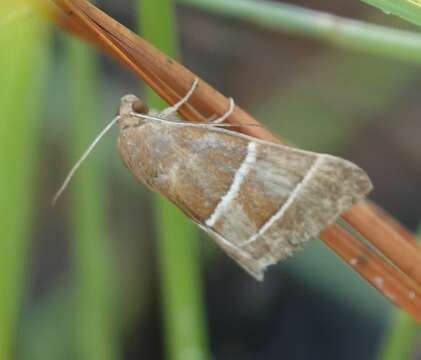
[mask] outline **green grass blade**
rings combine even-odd
[[[416,25],[421,26],[421,2],[418,0],[362,0],[362,1],[382,10],[386,14],[388,15],[392,14],[397,16],[404,20],[412,23]]]
[[[33,201],[38,144],[37,124],[40,114],[41,93],[43,88],[47,57],[47,29],[44,23],[35,13],[29,18],[16,18],[0,29],[0,45],[2,50],[0,56],[0,164],[2,168],[0,172],[0,293],[0,360],[14,359],[16,347],[16,333],[25,282],[25,275],[28,247],[28,239],[30,235],[33,211],[36,206]],[[19,4],[15,1],[4,1],[0,2],[0,14],[12,14]]]
[[[415,321],[405,312],[400,310],[395,310],[393,313],[393,318],[389,328],[386,333],[380,353],[379,360],[411,359],[411,355],[414,351],[416,337],[419,331],[419,327]]]
[[[155,204],[156,210],[157,233],[159,240],[159,257],[161,281],[161,302],[163,309],[167,360],[192,360],[209,358],[207,350],[206,325],[202,303],[202,290],[197,250],[197,232],[181,212],[165,199],[157,197]]]
[[[26,16],[31,15],[33,11],[30,5],[26,3],[23,3],[16,6],[10,11],[4,15],[0,16],[0,29],[6,26],[13,25],[13,23],[17,21],[22,21]]]
[[[161,281],[161,288],[167,359],[178,360],[208,359],[206,324],[204,317],[200,268],[197,253],[197,247],[196,230],[193,225],[182,213],[166,200],[160,197],[156,197],[155,207],[157,233],[159,241],[159,257]],[[146,39],[172,57],[178,57],[175,23],[172,0],[155,0],[151,1],[139,0],[138,4],[140,21],[143,35]],[[159,108],[164,105],[154,93],[148,92],[148,103],[153,106]]]
[[[212,13],[244,20],[272,29],[279,29],[290,33],[302,35],[322,40],[340,47],[398,59],[417,63],[421,63],[421,34],[372,24],[366,22],[349,19],[337,16],[324,12],[313,10],[303,7],[275,2],[250,0],[178,0],[179,3],[191,5]]]
[[[101,175],[98,157],[94,153],[82,167],[71,184],[72,202],[71,213],[73,236],[72,248],[75,267],[75,300],[76,304],[75,327],[78,359],[95,360],[111,360],[116,358],[116,334],[113,324],[114,311],[112,311],[115,281],[113,274],[113,263],[111,257],[111,251],[106,232],[104,208],[106,204],[103,200],[105,196],[104,179]],[[98,92],[96,87],[95,64],[93,56],[87,46],[73,39],[69,39],[67,45],[67,71],[69,87],[69,103],[66,112],[66,119],[70,125],[71,130],[68,138],[72,143],[71,160],[75,161],[80,156],[100,130],[95,120],[98,116],[97,106],[98,98]]]

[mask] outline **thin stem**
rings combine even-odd
[[[322,231],[320,237],[324,242],[329,247],[349,265],[385,296],[388,300],[409,312],[420,324],[421,322],[421,292],[414,284],[412,280],[395,268],[361,242],[356,239],[348,232],[340,226],[335,224]]]
[[[186,4],[220,15],[249,21],[261,26],[271,29],[279,29],[291,33],[319,39],[335,45],[354,50],[364,51],[372,54],[390,57],[417,63],[421,63],[421,35],[415,32],[400,30],[356,20],[349,19],[328,13],[294,5],[276,2],[249,0],[176,0],[180,3]]]
[[[166,344],[166,359],[181,360],[208,359],[206,324],[204,315],[200,266],[197,251],[197,232],[192,223],[187,220],[183,214],[165,199],[157,196],[155,200],[155,218],[159,244],[159,258],[161,282],[161,298],[164,321],[164,332]],[[144,37],[171,56],[178,57],[178,50],[177,41],[175,37],[176,31],[173,5],[171,0],[158,0],[148,1],[140,0],[138,3],[140,24]],[[164,106],[164,102],[154,93],[148,90],[147,95],[149,105],[158,108]]]
[[[418,0],[362,0],[362,1],[382,10],[384,14],[389,15],[395,15],[406,21],[407,21],[416,25],[421,26],[421,2]]]
[[[391,226],[375,213],[367,203],[361,202],[353,207],[351,211],[346,212],[342,216],[349,224],[355,228],[368,240],[398,267],[411,278],[421,287],[421,253],[416,243],[412,241],[401,241],[403,232],[399,232],[394,226]]]
[[[117,358],[116,339],[113,309],[114,285],[113,273],[113,265],[110,246],[106,232],[106,225],[104,209],[104,180],[100,173],[100,165],[97,158],[92,158],[88,166],[85,166],[74,180],[74,184],[72,188],[71,215],[73,234],[72,248],[75,271],[75,305],[74,330],[76,338],[78,358],[94,360],[111,360]],[[90,142],[93,134],[97,131],[97,127],[93,119],[98,117],[97,108],[95,104],[98,98],[95,86],[95,73],[96,65],[90,49],[85,45],[73,39],[67,39],[67,69],[69,93],[68,97],[69,101],[66,114],[68,114],[67,122],[71,127],[71,136],[66,137],[72,140],[71,149],[72,161],[77,158]]]
[[[419,327],[415,321],[406,313],[401,310],[397,309],[393,313],[393,318],[383,340],[383,344],[379,354],[379,360],[411,359],[411,353],[414,351],[416,336],[419,331]]]
[[[17,18],[3,27],[0,32],[0,46],[2,50],[0,57],[0,82],[3,93],[0,97],[0,163],[2,167],[0,174],[0,295],[0,359],[15,359],[17,347],[16,340],[18,323],[25,287],[25,274],[27,267],[27,254],[31,247],[29,240],[33,215],[32,209],[40,207],[33,202],[35,186],[37,155],[39,147],[37,141],[42,89],[48,57],[46,24],[35,13],[28,19]],[[0,5],[0,15],[16,8],[16,0],[1,0]]]
[[[29,4],[21,4],[14,9],[10,12],[0,17],[0,28],[3,27],[11,25],[13,22],[18,21],[32,13],[31,8]]]

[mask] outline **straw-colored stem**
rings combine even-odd
[[[367,247],[338,225],[333,225],[324,230],[319,237],[349,265],[385,296],[388,300],[409,312],[417,322],[421,323],[421,292],[412,281],[398,270],[392,267],[381,257],[373,252]]]
[[[368,240],[398,267],[402,271],[415,281],[421,287],[421,254],[418,247],[414,241],[401,241],[407,238],[402,236],[402,232],[397,231],[395,227],[390,225],[377,215],[367,203],[363,202],[357,204],[349,211],[343,214],[343,218],[352,226],[356,229]]]
[[[415,351],[417,335],[419,333],[420,329],[417,323],[406,313],[399,309],[394,309],[389,326],[385,333],[379,353],[379,360],[411,359],[411,354]],[[399,224],[395,224],[397,231],[401,230]]]

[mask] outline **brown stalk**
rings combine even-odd
[[[419,243],[418,245],[417,240],[411,232],[405,227],[390,215],[386,211],[368,200],[367,199],[366,203],[372,210],[375,214],[390,226],[402,237],[404,238],[410,243],[416,246],[419,248]]]
[[[386,262],[379,256],[337,224],[327,227],[323,232],[324,238],[324,242],[359,273],[385,296],[389,300],[407,311],[421,324],[420,310],[421,302],[421,292],[419,288],[415,287],[412,281]]]
[[[395,267],[338,225],[331,226],[322,232],[320,238],[343,259],[390,300],[410,313],[421,324],[421,295],[419,287],[421,283],[421,253],[416,245],[414,236],[393,219],[380,210],[376,210],[367,202],[360,202],[343,215],[343,219],[362,235],[388,259],[396,265]],[[128,67],[140,77],[168,103],[172,105],[188,91],[196,75],[164,54],[98,9],[84,0],[54,0],[59,10],[57,20],[63,27],[80,35],[98,45]],[[187,104],[180,109],[180,113],[189,121],[202,121],[211,116],[224,114],[229,104],[226,97],[201,80],[200,85]],[[236,130],[255,137],[274,142],[281,141],[263,127],[245,126]],[[258,124],[258,122],[236,105],[235,110],[228,120],[231,124]]]
[[[397,223],[387,219],[385,213],[378,217],[379,212],[374,212],[367,202],[361,202],[353,206],[355,207],[341,216],[352,226],[356,229],[378,249],[405,273],[420,285],[421,283],[421,265],[419,248],[413,239],[409,232],[405,232],[403,227],[398,228]]]

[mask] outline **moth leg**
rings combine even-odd
[[[223,115],[218,118],[208,121],[212,124],[218,124],[224,122],[233,112],[235,108],[235,103],[233,99],[234,98],[229,98],[229,108]]]
[[[198,85],[199,79],[196,77],[193,82],[191,87],[185,96],[172,106],[165,109],[160,113],[160,116],[165,117],[172,115],[178,112],[179,108],[185,104],[189,99],[192,95]]]

